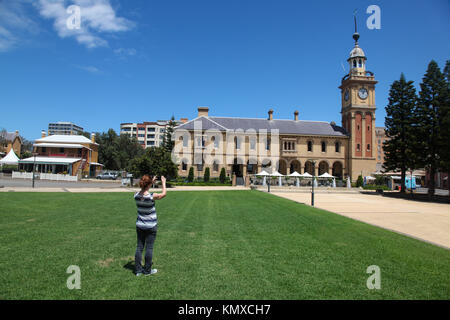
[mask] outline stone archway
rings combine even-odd
[[[325,173],[328,173],[329,171],[329,164],[325,161],[321,161],[318,168],[319,170],[318,174],[319,176]]]
[[[332,175],[340,179],[344,178],[343,177],[343,166],[341,162],[339,161],[337,161],[333,163],[332,170]]]
[[[314,170],[315,172],[315,169],[313,163],[310,161],[306,161],[305,164],[304,172],[306,172],[312,175],[315,175]]]
[[[292,174],[294,171],[300,174],[301,172],[301,164],[299,160],[292,160],[290,163],[289,168],[290,166],[289,174]]]
[[[287,161],[283,159],[280,159],[278,162],[278,172],[282,174],[282,175],[286,175],[288,174],[287,169]]]

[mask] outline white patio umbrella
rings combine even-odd
[[[263,186],[267,185],[266,184],[266,177],[269,176],[269,172],[268,174],[267,172],[263,170],[259,173],[255,174],[255,176],[259,176],[261,177],[262,175],[263,179]]]
[[[351,180],[350,176],[348,176],[347,181],[347,188],[349,188],[350,190],[351,186]]]
[[[320,178],[333,178],[335,177],[331,175],[326,172],[324,173],[323,174],[318,177]]]
[[[304,178],[312,178],[312,175],[307,172],[304,173],[300,175],[300,176]]]
[[[299,177],[303,176],[302,175],[295,171],[288,176],[290,177],[295,177],[296,179],[296,186],[299,187]]]
[[[269,175],[273,177],[278,177],[278,185],[281,186],[282,186],[282,182],[281,177],[282,179],[283,175],[276,171],[273,171],[275,172],[271,172],[273,173]]]

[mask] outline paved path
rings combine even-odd
[[[450,204],[431,203],[384,197],[380,195],[355,194],[351,193],[346,194],[315,193],[315,207],[323,209],[351,218],[400,233],[450,249]],[[275,195],[310,205],[311,201],[311,194],[304,193],[282,192],[271,192]]]
[[[101,187],[70,187],[60,186],[58,187],[38,187],[34,188],[28,187],[6,187],[0,188],[0,192],[61,192],[84,193],[117,192],[135,192],[140,190],[140,188],[118,187],[103,186]],[[249,190],[251,189],[246,187],[216,186],[203,187],[201,186],[196,187],[194,186],[179,186],[174,188],[170,188],[166,189],[170,192],[175,191],[206,191],[241,190]],[[160,192],[162,189],[151,189],[152,192]]]

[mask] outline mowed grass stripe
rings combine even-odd
[[[334,214],[256,191],[211,191],[187,192],[169,192],[165,199],[157,202],[159,226],[155,247],[154,263],[159,272],[153,277],[137,278],[132,273],[136,238],[135,229],[136,209],[131,193],[97,194],[44,193],[0,193],[0,251],[2,259],[0,266],[0,299],[257,299],[448,299],[450,283],[450,254],[448,250]],[[71,264],[79,265],[82,271],[82,290],[68,290],[66,286],[66,268]],[[373,264],[380,266],[382,274],[382,290],[368,290],[366,268]]]

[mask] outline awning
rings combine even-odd
[[[102,166],[103,168],[104,165],[99,163],[93,162],[91,162],[90,165],[98,166]]]
[[[31,157],[26,159],[20,160],[19,161],[20,164],[34,163],[43,164],[64,164],[62,165],[72,164],[81,160],[83,159],[79,158],[74,158],[54,157],[46,157],[39,156],[35,157]]]

